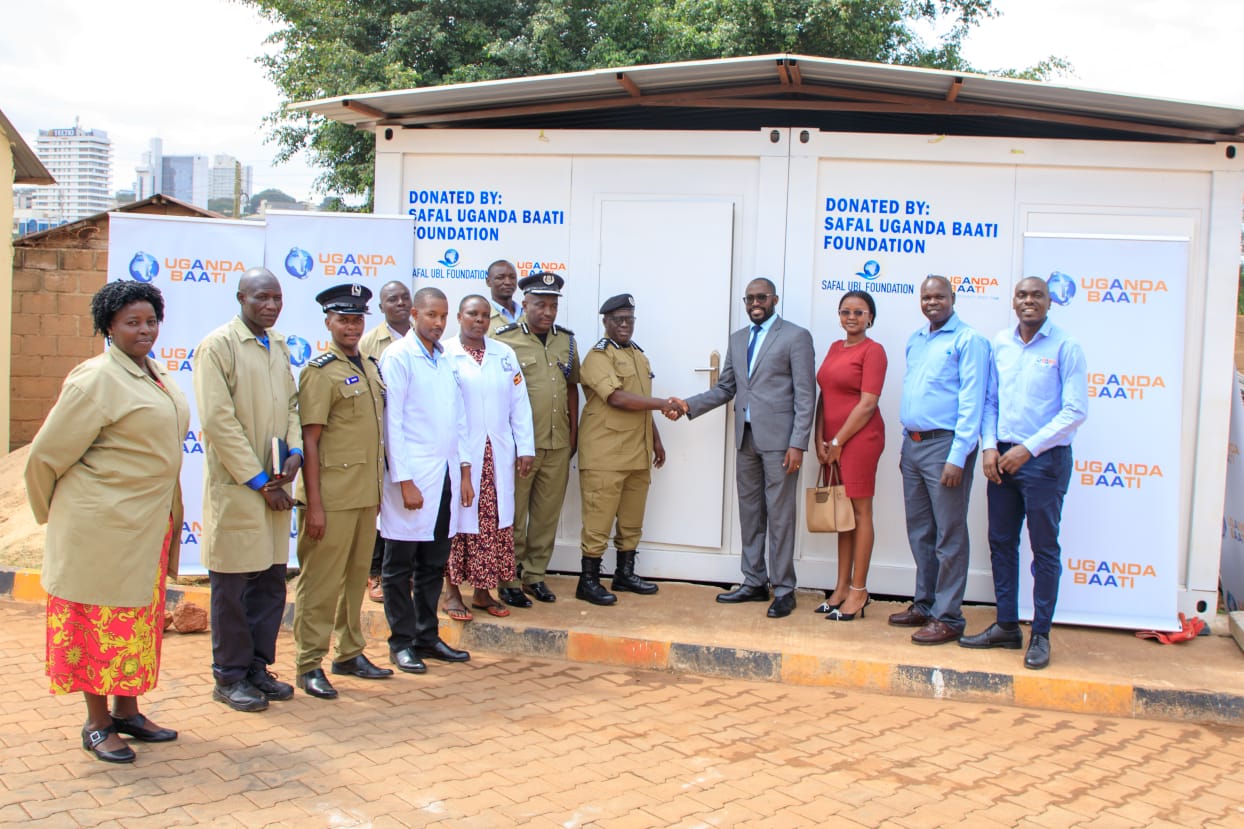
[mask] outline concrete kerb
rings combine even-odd
[[[725,647],[719,644],[606,633],[585,629],[524,625],[516,615],[500,620],[480,615],[467,624],[441,618],[441,634],[450,645],[497,654],[604,664],[630,669],[653,670],[928,698],[967,701],[1112,716],[1244,725],[1244,692],[1212,691],[1052,676],[1031,672],[1015,674],[910,664],[902,662],[805,652],[797,647],[774,650]],[[37,570],[0,569],[0,600],[40,603],[46,601]],[[166,590],[169,610],[186,601],[208,609],[211,592],[208,587],[175,585]],[[364,603],[363,626],[370,640],[382,640],[389,634],[382,609]],[[287,605],[282,624],[288,628],[292,622],[293,601]]]

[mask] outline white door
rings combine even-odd
[[[654,370],[653,395],[686,397],[710,387],[712,357],[724,362],[730,312],[728,285],[732,271],[734,205],[728,200],[644,199],[609,199],[600,201],[599,272],[598,303],[618,293],[633,294],[637,307],[634,341],[644,347]],[[664,468],[654,471],[644,524],[644,545],[671,545],[716,553],[724,546],[723,515],[725,468],[723,461],[727,407],[722,406],[690,423],[673,424],[656,412],[668,457]],[[645,561],[646,572],[654,572],[651,558]]]

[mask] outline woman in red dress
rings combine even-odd
[[[832,344],[816,376],[820,390],[815,421],[815,447],[820,464],[837,464],[854,512],[856,529],[838,534],[838,576],[834,591],[816,611],[827,614],[829,620],[850,621],[863,616],[865,607],[870,601],[866,583],[874,540],[872,503],[878,462],[885,444],[884,425],[878,406],[888,363],[883,347],[866,335],[876,318],[874,299],[865,291],[849,291],[839,301],[839,318],[846,337]]]
[[[53,693],[83,693],[88,717],[82,732],[82,747],[101,761],[131,763],[136,755],[120,734],[150,743],[176,739],[176,731],[158,726],[139,711],[138,696],[156,687],[164,621],[165,577],[175,569],[182,510],[178,481],[189,418],[187,401],[162,368],[150,356],[163,319],[164,303],[159,290],[148,284],[127,281],[107,283],[91,300],[95,330],[108,338],[110,348],[74,368],[64,382],[61,394],[33,441],[25,473],[29,500],[37,520],[48,525],[41,579],[47,594],[46,670]]]

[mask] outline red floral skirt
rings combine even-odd
[[[498,495],[495,480],[495,468],[491,442],[486,440],[478,502],[478,534],[459,533],[453,537],[447,568],[447,578],[452,585],[469,582],[477,589],[494,589],[501,583],[513,580],[516,568],[513,527],[499,528]]]
[[[49,595],[47,605],[46,670],[52,694],[82,692],[99,695],[136,696],[150,691],[157,683],[164,626],[165,588],[169,550],[174,529],[170,515],[168,531],[164,539],[150,605],[134,608],[84,604]]]

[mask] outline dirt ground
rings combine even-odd
[[[23,568],[37,568],[41,567],[45,534],[44,527],[37,524],[28,503],[23,472],[29,452],[28,445],[0,458],[0,567]]]

